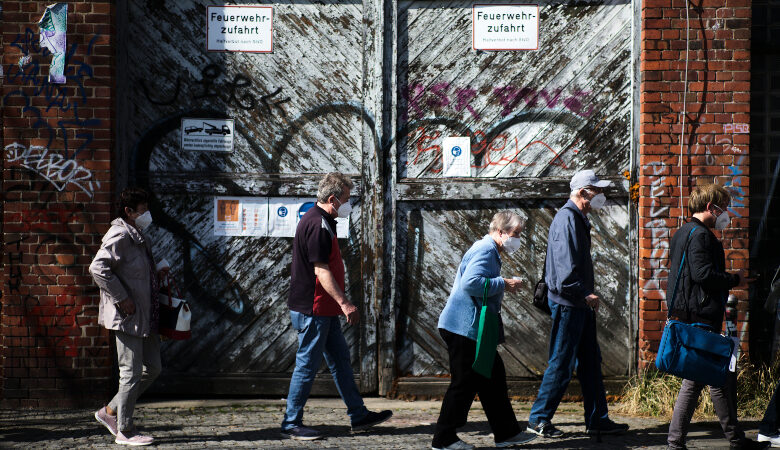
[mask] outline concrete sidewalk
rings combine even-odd
[[[139,404],[136,410],[136,424],[141,430],[154,436],[159,448],[289,448],[414,449],[430,448],[433,429],[440,407],[440,401],[420,401],[410,402],[367,397],[366,404],[370,410],[392,409],[394,413],[393,418],[368,432],[351,434],[344,406],[339,399],[313,399],[308,402],[304,423],[327,433],[327,439],[309,442],[294,441],[281,438],[279,431],[285,403],[283,399],[166,401],[148,400]],[[92,410],[35,411],[23,410],[0,410],[0,448],[44,448],[48,449],[117,447],[108,431],[95,421]],[[668,423],[662,420],[611,415],[614,420],[631,424],[631,430],[623,436],[603,436],[601,442],[585,434],[581,416],[581,403],[563,403],[553,422],[567,434],[563,439],[552,440],[539,438],[522,448],[591,448],[608,449],[639,448],[664,449]],[[459,431],[460,439],[483,448],[493,447],[493,439],[480,403],[475,401],[469,416],[469,423]],[[693,424],[689,438],[689,448],[728,448],[718,424],[714,421]],[[530,402],[513,402],[518,419],[524,427],[531,406]],[[757,421],[745,421],[747,436],[756,439]]]

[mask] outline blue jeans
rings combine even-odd
[[[572,377],[572,373],[575,369],[581,385],[584,402],[584,417],[586,427],[597,427],[600,420],[609,418],[601,368],[601,353],[596,337],[596,323],[595,313],[589,308],[576,308],[558,304],[548,300],[552,314],[552,325],[550,337],[548,367],[545,371],[538,395],[532,407],[528,425],[535,426],[542,422],[550,423]]]
[[[775,435],[780,429],[780,424],[777,419],[780,418],[780,382],[778,382],[776,388],[768,406],[762,421],[759,426],[759,433],[766,435]]]
[[[323,355],[333,377],[340,395],[347,407],[347,412],[353,424],[363,419],[368,413],[354,379],[348,346],[341,330],[340,316],[327,317],[306,315],[302,313],[290,311],[292,327],[297,331],[299,345],[296,357],[296,365],[291,378],[288,396],[286,413],[281,427],[285,430],[302,425],[303,410],[311,390],[316,374],[320,367]]]

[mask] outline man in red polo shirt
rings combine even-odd
[[[344,295],[345,283],[344,279],[345,271],[336,235],[336,217],[348,218],[351,211],[349,196],[353,185],[349,178],[338,172],[328,173],[320,182],[316,205],[305,213],[298,224],[293,242],[290,295],[288,301],[293,328],[298,332],[299,347],[296,356],[296,366],[292,375],[287,400],[287,409],[282,425],[282,435],[297,440],[314,440],[322,437],[321,433],[302,424],[303,410],[308,397],[316,374],[324,357],[347,409],[353,431],[363,430],[389,419],[392,415],[392,411],[371,412],[365,406],[355,383],[351,366],[349,349],[342,333],[340,315],[344,315],[351,326],[359,322],[359,311]]]

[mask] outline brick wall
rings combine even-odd
[[[643,0],[642,5],[640,155],[640,232],[639,365],[644,368],[653,364],[666,317],[665,294],[669,266],[668,253],[669,241],[675,229],[680,226],[680,214],[687,215],[687,198],[693,185],[714,181],[731,189],[733,196],[731,206],[732,219],[730,228],[716,233],[726,248],[727,270],[745,269],[748,264],[748,188],[750,103],[750,30],[751,0],[712,0],[688,3],[689,25],[688,92],[685,96],[686,22],[686,3],[682,0]],[[734,291],[740,300],[740,329],[744,350],[747,343],[747,290]],[[684,102],[687,111],[682,149],[682,181],[680,185],[680,158],[681,118]],[[683,196],[683,211],[679,206],[679,195]]]
[[[110,1],[68,1],[66,84],[52,84],[47,81],[52,56],[40,47],[38,22],[50,1],[6,1],[2,2],[3,73],[2,103],[4,159],[2,168],[3,216],[2,307],[0,321],[1,380],[0,407],[59,407],[93,404],[108,397],[111,367],[107,332],[97,325],[97,292],[87,268],[111,219],[112,192],[110,172],[113,143],[114,44],[113,9]]]

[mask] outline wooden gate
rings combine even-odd
[[[171,261],[194,311],[193,340],[165,343],[163,347],[164,372],[155,389],[171,392],[285,394],[297,346],[297,335],[291,328],[286,302],[290,279],[291,238],[214,236],[214,196],[267,197],[315,197],[320,175],[337,169],[355,179],[358,205],[351,215],[349,239],[340,240],[347,270],[347,295],[361,308],[362,320],[360,327],[345,326],[345,334],[352,351],[353,366],[362,391],[376,390],[375,313],[371,298],[375,239],[365,231],[374,227],[377,204],[369,187],[376,184],[376,141],[370,99],[376,95],[364,76],[366,59],[372,60],[372,34],[364,35],[364,21],[372,19],[360,1],[273,2],[274,52],[269,54],[213,52],[206,51],[207,7],[215,3],[203,0],[165,1],[125,0],[118,6],[120,103],[119,153],[119,186],[136,183],[154,192],[152,236],[155,254]],[[180,146],[182,118],[235,119],[234,150],[227,153],[184,151]],[[336,393],[329,375],[315,385],[314,393]]]
[[[195,312],[194,340],[164,344],[164,373],[155,389],[171,392],[284,394],[293,365],[297,338],[290,326],[286,305],[291,254],[291,238],[214,236],[212,215],[214,196],[263,197],[313,197],[321,174],[337,169],[354,177],[358,206],[351,216],[349,238],[341,243],[347,269],[348,296],[361,307],[361,326],[344,328],[361,391],[387,393],[399,377],[423,378],[447,373],[446,352],[435,328],[461,255],[486,232],[491,214],[506,207],[527,218],[523,249],[504,259],[504,274],[524,276],[530,283],[522,293],[506,296],[504,314],[508,343],[501,349],[511,379],[537,379],[545,367],[548,320],[529,307],[530,284],[540,276],[549,222],[568,195],[568,179],[577,170],[587,167],[616,182],[605,210],[593,216],[597,288],[606,301],[599,317],[605,376],[627,375],[634,360],[634,300],[631,241],[633,212],[623,172],[631,169],[631,4],[623,2],[539,2],[539,50],[485,52],[471,50],[471,2],[343,1],[273,2],[274,51],[267,54],[206,52],[206,0],[161,1],[121,0],[118,5],[119,88],[118,123],[118,185],[139,184],[155,193],[153,238],[155,253],[171,260]],[[182,151],[180,144],[182,118],[235,119],[234,151],[227,153]],[[447,135],[471,138],[472,177],[442,178],[441,144]],[[313,392],[335,394],[329,375],[323,375]]]
[[[546,367],[549,319],[530,306],[533,284],[541,276],[549,226],[556,211],[565,203],[569,193],[568,180],[579,169],[592,168],[601,176],[615,181],[615,187],[606,193],[610,201],[603,211],[591,215],[596,287],[604,302],[598,317],[604,376],[626,376],[634,364],[634,312],[629,228],[631,209],[623,174],[631,169],[631,4],[626,2],[539,2],[539,51],[472,51],[472,2],[412,2],[398,2],[398,44],[397,48],[398,122],[403,138],[399,140],[392,165],[397,171],[395,214],[395,299],[397,307],[397,370],[407,385],[412,380],[448,373],[447,350],[436,329],[437,318],[446,301],[462,254],[486,233],[491,216],[500,209],[512,209],[527,219],[523,248],[503,258],[503,276],[520,276],[528,281],[522,293],[506,295],[502,312],[508,341],[499,349],[511,380],[538,379]],[[449,136],[470,136],[472,159],[472,178],[442,178],[442,140]],[[487,1],[479,4],[505,4]]]

